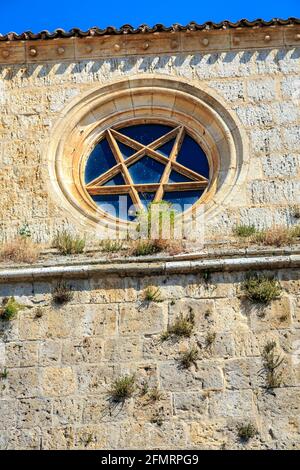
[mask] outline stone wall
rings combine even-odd
[[[299,150],[300,146],[299,115],[299,93],[300,51],[299,47],[286,46],[281,48],[271,48],[221,52],[181,53],[154,55],[150,54],[80,61],[57,61],[19,65],[2,65],[0,69],[0,162],[1,168],[0,191],[0,238],[11,239],[26,220],[38,240],[48,242],[57,228],[75,224],[57,202],[49,178],[47,155],[51,131],[67,104],[84,92],[120,78],[147,73],[179,77],[200,86],[207,86],[219,94],[229,109],[239,117],[241,129],[245,129],[250,141],[250,170],[242,190],[234,193],[229,206],[223,209],[211,226],[214,232],[227,233],[237,223],[254,224],[258,227],[295,223],[293,206],[299,202]]]
[[[283,289],[281,297],[262,309],[244,298],[241,286],[246,272],[157,276],[123,277],[112,275],[69,281],[74,293],[73,299],[61,307],[53,306],[51,292],[57,281],[0,284],[0,297],[14,296],[24,307],[12,321],[0,323],[0,449],[120,449],[137,448],[160,449],[230,449],[234,448],[267,449],[294,449],[300,447],[300,367],[299,362],[300,322],[299,269],[283,269],[275,272]],[[267,390],[262,352],[268,341],[276,341],[276,354],[284,360],[280,366],[282,381],[279,388]],[[195,315],[195,327],[190,338],[161,340],[161,335],[180,313],[186,315],[191,312]],[[109,391],[114,380],[125,374],[135,374],[136,388],[133,396],[122,403],[111,402]],[[180,366],[180,354],[190,346],[198,347],[199,358],[188,370]],[[253,423],[259,434],[243,444],[238,437],[238,426]],[[147,302],[142,299],[148,286],[160,287],[160,302]],[[157,387],[161,390],[157,400],[151,399],[151,392]]]

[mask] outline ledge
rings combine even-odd
[[[12,33],[0,37],[0,64],[18,64],[75,61],[142,55],[186,53],[205,53],[254,49],[299,46],[300,42],[300,19],[291,19],[284,21],[258,22],[235,24],[225,23],[213,26],[209,24],[196,26],[192,23],[186,27],[179,27],[175,25],[169,28],[144,28],[132,31],[127,28],[114,31],[95,28],[79,34],[77,29],[66,32],[59,30],[53,33],[43,32],[35,34],[29,32],[19,35]]]
[[[156,257],[128,258],[108,260],[103,259],[78,261],[67,261],[50,265],[41,265],[6,268],[0,269],[0,283],[8,283],[24,281],[33,281],[57,278],[87,279],[93,277],[101,277],[113,274],[121,277],[132,276],[179,274],[193,274],[201,272],[225,272],[259,270],[272,270],[286,268],[300,268],[300,247],[287,248],[283,249],[273,249],[270,255],[270,250],[253,250],[243,254],[223,252],[222,256],[217,253],[209,258],[202,254],[198,253],[180,255],[173,257]]]

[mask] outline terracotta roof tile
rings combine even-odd
[[[215,23],[210,21],[202,24],[191,22],[185,26],[178,24],[174,24],[168,27],[161,24],[157,24],[152,27],[145,24],[140,25],[136,28],[128,24],[124,25],[119,28],[111,26],[101,29],[97,27],[93,27],[85,31],[78,28],[74,28],[68,31],[61,29],[57,29],[52,32],[46,30],[36,33],[30,31],[26,31],[20,34],[13,32],[3,35],[0,34],[0,41],[36,40],[43,39],[47,40],[57,38],[83,37],[90,36],[116,35],[129,34],[137,34],[161,32],[195,31],[246,28],[273,26],[280,25],[278,26],[296,25],[300,25],[300,19],[296,18],[280,19],[275,18],[269,21],[259,19],[251,21],[246,19],[242,19],[236,22],[225,20],[219,23]]]

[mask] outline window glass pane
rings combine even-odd
[[[132,178],[135,184],[158,183],[160,180],[164,170],[165,166],[152,158],[146,156],[141,159],[129,167],[129,171]]]
[[[160,147],[156,149],[156,151],[167,157],[169,157],[174,145],[175,141],[175,139],[171,139],[171,140]]]
[[[181,209],[181,211],[189,209],[191,205],[193,205],[201,196],[203,192],[203,190],[192,190],[190,191],[182,191],[166,192],[164,195],[163,200],[164,200],[176,205],[176,208],[179,212]],[[183,207],[186,205],[188,207]]]
[[[116,161],[108,143],[106,139],[104,139],[96,145],[89,158],[86,165],[85,172],[85,183],[87,184],[111,168],[116,165]]]
[[[208,178],[209,174],[209,168],[207,158],[205,154],[199,145],[189,135],[185,135],[181,148],[177,157],[177,162],[202,175]]]
[[[170,174],[168,182],[170,183],[185,182],[191,182],[194,181],[185,176],[179,173],[174,170],[172,170]]]
[[[129,194],[123,194],[121,195],[113,194],[111,195],[95,195],[91,198],[96,202],[97,206],[109,214],[117,218],[125,220],[134,220],[135,216],[134,213],[127,213],[133,205],[131,198]]]
[[[124,158],[125,159],[126,159],[135,153],[136,153],[137,150],[133,149],[126,145],[121,142],[117,141],[117,143],[122,154]]]
[[[125,160],[135,153],[136,149],[117,141],[120,151],[123,156],[134,185],[160,184],[167,163],[161,162],[146,154],[137,161],[131,165]],[[103,138],[94,148],[87,162],[84,177],[87,184],[115,166],[117,162],[107,140]],[[186,133],[176,159],[179,163],[203,176],[209,178],[209,169],[207,157],[201,148],[192,137]],[[171,203],[179,211],[186,210],[199,200],[205,189],[185,190],[180,190],[180,183],[191,182],[192,179],[172,169],[168,179],[168,183],[178,183],[179,189],[175,191],[169,191],[165,193],[163,199]],[[129,194],[102,194],[90,196],[98,206],[111,215],[124,220],[135,220],[135,210],[128,214],[129,207],[133,205]],[[174,127],[158,124],[140,124],[126,127],[117,131],[130,137],[144,145],[148,144],[168,133]],[[116,187],[126,184],[121,170],[102,185],[109,187]],[[173,150],[176,136],[160,147],[155,151],[168,158]],[[147,186],[145,192],[139,192],[139,197],[142,205],[147,208],[154,199],[156,192],[147,192]]]
[[[119,173],[116,175],[111,179],[102,185],[105,186],[121,185],[125,185],[125,182],[121,173]]]
[[[119,129],[117,131],[145,145],[149,144],[163,135],[172,130],[172,127],[164,125],[156,124],[142,124],[140,125],[129,126],[125,128]]]

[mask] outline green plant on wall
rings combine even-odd
[[[7,379],[8,375],[8,371],[7,368],[4,368],[2,372],[0,372],[0,379]]]
[[[277,354],[276,353],[276,343],[273,341],[268,341],[264,347],[262,357],[263,357],[264,365],[266,372],[266,377],[267,389],[271,389],[280,387],[282,380],[282,372],[277,369],[282,365],[284,359]]]
[[[70,286],[64,281],[59,281],[54,287],[52,293],[52,299],[55,305],[62,305],[72,300],[73,296],[74,295]]]
[[[194,346],[181,353],[180,360],[180,364],[182,368],[188,369],[192,364],[196,365],[196,362],[199,358],[199,349]]]
[[[30,238],[32,235],[30,228],[27,222],[26,222],[19,228],[18,232],[21,237],[27,239],[25,238]]]
[[[238,437],[239,437],[241,441],[246,441],[246,442],[255,437],[258,433],[258,432],[255,426],[251,423],[246,423],[238,426]]]
[[[165,238],[170,239],[174,237],[176,211],[172,208],[172,204],[166,201],[162,201],[158,202],[153,202],[149,204],[147,210],[137,212],[137,229],[138,237],[149,239],[163,239]]]
[[[131,397],[135,390],[136,386],[135,381],[136,383],[136,379],[134,374],[132,375],[125,375],[116,379],[113,383],[110,390],[109,394],[112,400],[116,402],[121,402]]]
[[[164,341],[171,337],[171,336],[176,337],[190,337],[193,331],[195,322],[194,318],[194,314],[192,310],[185,316],[181,314],[177,316],[174,322],[168,326],[167,330],[161,335],[161,340]]]
[[[161,302],[162,300],[161,296],[161,292],[160,288],[156,288],[152,286],[150,286],[146,288],[144,296],[144,300],[148,302]]]
[[[63,230],[59,232],[58,231],[52,243],[53,247],[57,248],[62,255],[79,254],[83,252],[85,247],[85,239],[76,234],[71,233],[66,230]]]
[[[17,314],[20,309],[22,309],[23,306],[16,301],[14,297],[11,297],[3,299],[2,305],[0,308],[0,319],[8,321],[13,319]]]
[[[269,278],[265,276],[253,275],[248,277],[245,281],[243,285],[243,289],[245,293],[247,298],[256,303],[267,304],[271,302],[271,301],[280,297],[282,289],[278,281],[272,278]]]

